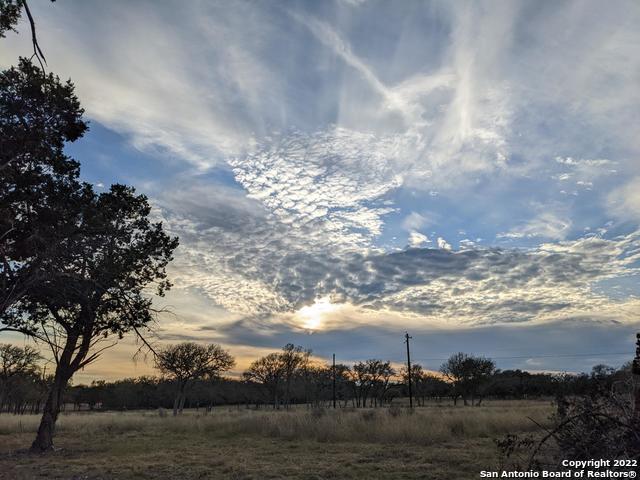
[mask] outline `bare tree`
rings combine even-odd
[[[350,372],[356,405],[358,407],[365,407],[368,398],[372,405],[375,401],[376,406],[383,403],[385,395],[388,389],[390,379],[395,375],[395,371],[391,366],[390,362],[377,359],[370,359],[364,362],[359,362],[355,364]]]
[[[284,395],[284,403],[286,408],[289,408],[291,401],[291,388],[292,382],[296,374],[300,372],[307,367],[311,353],[311,350],[306,350],[299,346],[295,346],[292,344],[286,344],[279,355],[282,366],[283,379],[285,388]]]
[[[255,382],[264,386],[269,396],[273,401],[273,408],[276,409],[280,407],[279,398],[280,389],[284,373],[282,364],[279,353],[271,353],[253,362],[248,369],[243,374],[245,381]]]
[[[173,415],[175,416],[183,411],[188,386],[192,381],[205,378],[213,379],[234,366],[235,362],[232,356],[219,345],[215,344],[205,346],[190,342],[185,342],[180,344],[168,346],[158,352],[155,359],[157,368],[165,375],[177,382],[177,389],[173,407]]]
[[[291,389],[295,376],[300,373],[308,366],[309,358],[311,354],[311,350],[306,350],[302,347],[291,344],[287,344],[280,352],[270,354],[253,362],[244,374],[244,378],[249,381],[253,381],[263,385],[272,399],[274,408],[280,408],[280,399],[287,409],[291,402]]]

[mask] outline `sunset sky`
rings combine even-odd
[[[238,372],[252,359],[292,342],[312,349],[317,356],[347,362],[375,358],[404,361],[403,332],[412,334],[414,360],[433,370],[457,350],[494,357],[499,368],[582,372],[598,362],[617,366],[632,358],[635,331],[640,330],[640,2],[528,1],[449,2],[348,0],[324,1],[40,1],[30,2],[49,70],[74,81],[91,131],[66,151],[82,164],[82,177],[100,190],[115,182],[130,184],[150,197],[156,217],[182,241],[169,272],[175,288],[156,304],[173,310],[157,324],[160,342],[192,341],[221,343],[238,357]],[[152,373],[151,364],[130,361],[135,346],[126,341],[75,377],[77,382]],[[0,66],[6,68],[31,52],[29,28],[24,23],[0,45]]]

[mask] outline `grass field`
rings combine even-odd
[[[464,479],[479,478],[479,472],[497,467],[497,451],[493,440],[506,434],[536,431],[538,427],[528,418],[545,425],[552,410],[550,402],[489,402],[481,407],[427,406],[409,414],[408,409],[336,410],[257,411],[231,408],[220,408],[207,415],[202,412],[188,411],[181,417],[162,416],[157,412],[62,413],[57,431],[55,453],[34,456],[24,452],[32,440],[38,423],[38,417],[0,414],[0,479],[56,478],[65,479],[202,479],[206,478],[255,479],[281,478],[304,479],[337,479],[368,478],[395,479]]]

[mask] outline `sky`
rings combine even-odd
[[[74,82],[91,130],[66,150],[82,164],[82,178],[101,190],[116,182],[130,184],[150,197],[154,215],[181,242],[168,273],[175,287],[155,304],[172,310],[156,324],[158,343],[189,341],[222,343],[238,359],[237,374],[252,360],[291,342],[312,349],[319,358],[350,362],[372,358],[404,361],[404,331],[411,333],[413,360],[432,370],[457,351],[493,357],[499,367],[538,371],[587,371],[598,362],[618,366],[633,358],[635,334],[640,326],[640,3],[633,1],[401,1],[350,0],[300,1],[41,1],[31,4],[48,69]],[[154,373],[151,362],[130,360],[135,344],[127,339],[78,375],[80,381]],[[27,24],[0,44],[0,67],[5,68],[32,52]]]

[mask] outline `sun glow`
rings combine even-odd
[[[339,305],[331,303],[330,299],[326,297],[315,300],[314,304],[300,308],[296,314],[301,323],[301,326],[309,330],[316,330],[320,329],[326,316],[336,311],[339,307]]]

